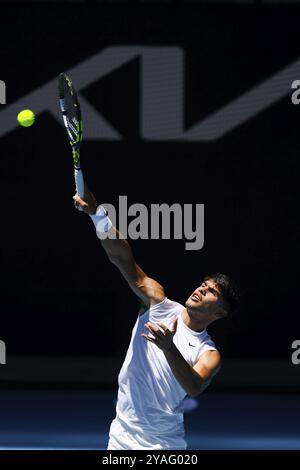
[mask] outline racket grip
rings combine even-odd
[[[84,197],[84,182],[82,170],[77,168],[74,168],[74,172],[76,189],[77,194],[82,198]]]

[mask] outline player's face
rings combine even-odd
[[[220,289],[217,285],[211,278],[207,280],[202,282],[200,286],[196,288],[186,302],[185,306],[192,312],[210,313],[212,314],[216,313],[222,309],[223,311],[224,307],[220,293]]]

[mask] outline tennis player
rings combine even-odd
[[[133,329],[130,344],[118,378],[119,387],[115,418],[111,423],[108,446],[108,450],[169,449],[186,449],[183,413],[183,402],[186,395],[194,397],[201,393],[220,369],[221,356],[206,329],[212,322],[225,317],[236,307],[237,293],[231,280],[224,274],[206,276],[186,301],[184,306],[167,298],[163,286],[158,282],[148,276],[136,263],[129,244],[112,225],[104,208],[98,205],[93,195],[86,186],[84,199],[74,195],[75,206],[90,215],[96,227],[97,233],[107,231],[107,238],[100,241],[110,260],[120,271],[134,292],[146,306],[140,312]],[[113,240],[109,234],[114,234]]]

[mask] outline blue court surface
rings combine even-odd
[[[109,426],[114,416],[116,391],[82,390],[41,390],[1,390],[0,395],[0,411],[1,415],[0,428],[0,449],[106,449]],[[300,449],[300,401],[298,395],[276,395],[203,393],[198,399],[186,399],[186,415],[185,420],[189,449],[195,450],[236,449]]]

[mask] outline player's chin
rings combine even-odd
[[[197,302],[193,300],[190,298],[186,301],[185,306],[186,308],[193,309],[197,309],[195,308],[199,307],[199,302]]]

